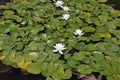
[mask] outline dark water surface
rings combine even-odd
[[[14,74],[6,73],[4,74],[0,74],[0,80],[45,80],[45,78],[44,78],[39,75],[28,75],[24,76],[19,74]]]
[[[120,0],[107,0],[107,3],[105,3],[111,6],[115,9],[120,10]]]
[[[21,71],[18,69],[13,69],[12,73],[0,73],[0,80],[45,80],[45,78],[43,76],[39,75],[27,74],[29,75],[22,75]]]

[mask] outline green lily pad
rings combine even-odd
[[[8,57],[10,61],[14,63],[18,63],[18,62],[22,61],[23,58],[22,55],[20,55],[10,54]]]
[[[70,79],[72,76],[72,71],[68,69],[64,72],[63,80],[64,79]]]
[[[92,68],[90,68],[90,66],[82,64],[78,66],[77,65],[77,70],[79,73],[86,74],[90,74],[92,72]]]
[[[73,59],[77,60],[81,60],[86,57],[81,53],[80,52],[78,53],[74,53],[73,58]]]
[[[39,63],[31,63],[33,64],[29,64],[27,67],[27,71],[30,73],[35,74],[39,74],[41,72],[41,68]]]
[[[39,57],[37,53],[38,52],[31,52],[29,53],[24,55],[25,62],[26,61],[35,60]]]

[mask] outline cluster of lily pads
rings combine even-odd
[[[120,79],[119,75],[120,71],[119,66],[120,68],[120,11],[116,10],[109,6],[105,4],[105,0],[14,0],[3,5],[0,5],[0,10],[1,8],[0,15],[0,59],[3,64],[11,66],[15,68],[19,68],[33,74],[40,74],[47,78],[45,80],[59,80],[70,79],[74,73],[74,75],[84,75],[83,77],[90,74],[95,73],[93,72],[106,76],[107,80],[118,80]]]
[[[56,44],[56,46],[52,46],[57,50],[53,50],[53,52],[60,52],[58,53],[63,54],[62,50],[67,49],[63,47],[65,46],[65,45],[61,43],[57,43],[59,44]],[[63,6],[61,6],[65,3],[59,0],[59,1],[52,0],[55,2],[56,7],[60,7],[65,11],[69,11],[70,10],[68,6],[67,8],[65,5],[65,7]],[[82,30],[78,29],[73,33],[76,35],[80,36],[84,34],[83,32],[82,34]],[[70,16],[70,14],[64,14],[63,17],[63,19],[68,20]]]

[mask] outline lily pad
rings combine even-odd
[[[35,74],[39,74],[41,72],[41,68],[39,63],[31,63],[33,64],[29,64],[27,67],[27,71],[30,73]]]

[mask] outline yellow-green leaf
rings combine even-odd
[[[41,72],[41,68],[39,63],[32,63],[27,66],[27,71],[30,73],[35,74],[39,74]]]

